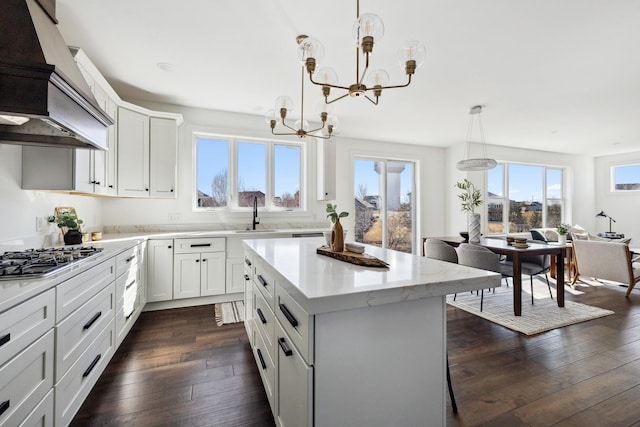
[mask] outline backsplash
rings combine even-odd
[[[226,231],[243,230],[247,229],[247,225],[238,223],[222,223],[212,224],[194,223],[192,224],[152,224],[148,225],[144,224],[134,225],[107,225],[103,227],[103,232],[106,234],[123,233],[121,234],[136,233],[173,232],[215,231]],[[258,230],[263,229],[329,229],[331,224],[327,221],[319,222],[291,222],[271,223],[263,225],[261,224],[256,227]]]

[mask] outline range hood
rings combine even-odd
[[[56,25],[55,12],[55,0],[2,0],[2,12],[0,16],[0,110],[0,143],[80,148],[107,150],[107,128],[114,122],[100,107],[83,77]]]

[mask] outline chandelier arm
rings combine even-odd
[[[291,130],[295,132],[297,132],[298,129],[295,129],[295,128],[288,125],[284,120],[284,119],[281,121],[282,125]]]
[[[297,135],[297,133],[291,132],[285,132],[287,133],[281,132],[275,132],[272,128],[272,132],[270,132],[274,135],[281,136],[292,136]]]
[[[375,105],[378,105],[378,103],[379,97],[378,99],[377,95],[375,101],[369,97],[370,96],[365,95],[365,98]]]
[[[409,86],[411,83],[411,75],[409,75],[408,78],[408,80],[406,84],[398,85],[386,86],[375,88],[377,87],[369,87],[365,90],[370,91],[376,89],[385,90],[383,89],[403,88]]]
[[[307,131],[307,133],[311,133],[319,131],[325,128],[325,123],[323,123],[323,125],[315,129]]]
[[[350,95],[347,93],[330,101],[325,96],[325,104],[330,104],[342,99]]]
[[[325,140],[331,139],[331,135],[327,136],[321,135],[322,134],[318,135],[312,134],[314,135],[307,135],[309,136],[321,139],[327,139]]]
[[[349,90],[349,87],[342,86],[325,83],[323,83],[317,82],[313,80],[312,73],[308,73],[310,78],[310,80],[314,85],[325,86],[332,88],[337,89]]]

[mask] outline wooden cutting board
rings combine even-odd
[[[344,252],[334,252],[327,246],[322,246],[317,249],[317,253],[323,255],[346,262],[362,266],[384,268],[389,268],[389,264],[384,261],[365,253],[361,254],[350,252],[345,250]]]

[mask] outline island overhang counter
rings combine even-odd
[[[276,423],[281,426],[298,426],[445,425],[446,321],[445,295],[500,286],[499,274],[366,245],[366,253],[388,262],[389,268],[363,267],[318,254],[315,250],[323,244],[323,238],[245,240],[245,325]]]

